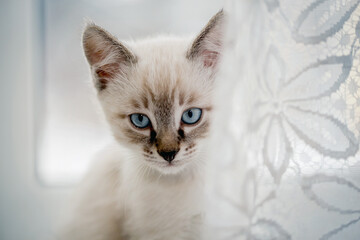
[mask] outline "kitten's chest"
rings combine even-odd
[[[138,240],[187,239],[197,239],[197,233],[201,220],[202,190],[199,184],[193,182],[189,182],[185,184],[163,185],[155,183],[147,183],[140,186],[136,189],[129,189],[125,199],[125,227],[131,240]]]

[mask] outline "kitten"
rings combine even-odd
[[[83,34],[83,45],[85,54],[90,66],[93,79],[98,93],[98,97],[117,143],[99,154],[97,163],[92,169],[85,180],[62,239],[71,240],[152,240],[201,239],[201,231],[203,179],[206,159],[205,148],[211,121],[213,84],[222,48],[224,15],[222,10],[211,19],[207,25],[194,40],[170,37],[160,37],[134,42],[122,43],[103,29],[93,24],[88,24]]]

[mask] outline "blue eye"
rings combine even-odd
[[[201,118],[202,110],[198,108],[193,108],[186,110],[183,114],[181,120],[186,124],[193,124],[197,123],[200,119]]]
[[[146,115],[140,114],[135,113],[130,115],[130,119],[133,125],[139,128],[145,128],[149,126],[150,125],[150,121],[148,117]]]

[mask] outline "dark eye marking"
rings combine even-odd
[[[181,139],[185,138],[185,134],[183,130],[183,129],[180,128],[178,131],[178,135],[179,135]]]
[[[156,139],[156,135],[157,135],[155,131],[152,129],[150,133],[150,142],[153,143],[154,143]]]

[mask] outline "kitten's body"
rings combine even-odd
[[[130,43],[126,47],[102,29],[94,25],[89,25],[84,34],[84,46],[86,55],[91,67],[100,102],[117,141],[115,145],[99,154],[97,162],[86,178],[73,208],[73,213],[64,233],[63,240],[165,240],[201,239],[201,229],[204,162],[206,162],[205,147],[209,130],[212,105],[211,98],[215,69],[219,53],[221,32],[222,12],[219,12],[210,22],[193,43],[188,39],[161,37]],[[149,119],[150,123],[144,127],[135,126],[131,115],[136,115],[138,122],[143,123],[144,119]],[[190,123],[196,112],[201,109],[199,118],[196,122]]]
[[[62,239],[101,240],[119,240],[124,239],[129,240],[176,239],[200,239],[202,205],[202,189],[203,185],[202,176],[191,173],[182,174],[174,178],[168,175],[158,175],[133,164],[128,160],[134,160],[127,150],[113,144],[98,155],[98,160],[88,174],[83,183],[73,205],[71,219]]]

